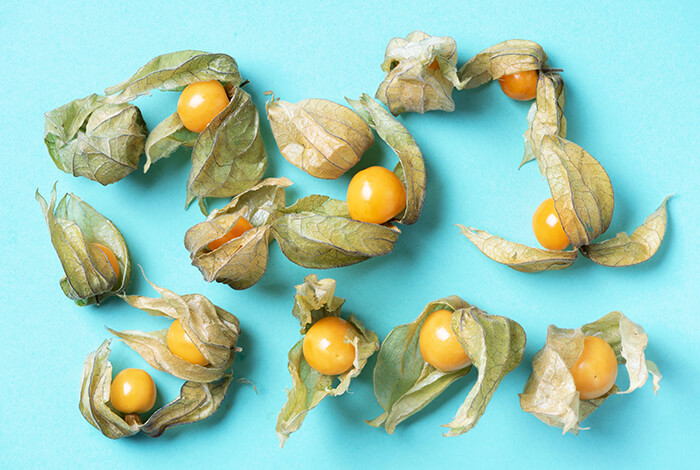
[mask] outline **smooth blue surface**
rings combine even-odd
[[[0,468],[413,468],[688,468],[697,465],[699,343],[697,242],[698,230],[698,43],[698,2],[496,2],[350,2],[147,2],[102,6],[97,2],[32,2],[0,7],[2,203],[0,353]],[[522,324],[529,336],[524,362],[502,382],[478,426],[462,437],[444,438],[438,425],[449,422],[474,380],[473,372],[391,435],[362,423],[378,414],[369,367],[344,397],[323,401],[281,451],[273,427],[291,381],[286,369],[286,352],[299,339],[298,325],[291,314],[294,287],[311,271],[289,263],[273,243],[267,273],[260,283],[243,293],[203,281],[182,243],[185,230],[203,219],[196,207],[183,211],[189,164],[186,151],[108,187],[57,171],[42,141],[43,112],[119,82],[155,55],[184,48],[231,53],[237,60],[258,108],[263,110],[265,89],[290,102],[316,96],[342,102],[363,92],[373,94],[384,75],[379,68],[387,41],[417,29],[456,38],[460,63],[492,44],[511,38],[527,38],[543,44],[553,66],[565,69],[569,137],[599,159],[610,175],[616,194],[614,219],[608,235],[635,228],[670,193],[669,227],[662,247],[650,263],[627,269],[602,268],[582,258],[570,270],[532,275],[515,272],[484,257],[458,233],[455,222],[474,226],[532,245],[531,214],[549,191],[533,163],[518,171],[527,105],[507,99],[496,84],[454,93],[457,111],[400,117],[422,147],[430,174],[425,209],[418,224],[404,228],[393,254],[354,266],[317,273],[338,280],[337,294],[347,298],[346,307],[383,338],[393,326],[413,320],[427,302],[454,293],[493,314],[508,315]],[[168,431],[163,437],[109,440],[84,421],[77,408],[82,362],[109,335],[104,328],[160,330],[168,325],[113,298],[98,308],[77,308],[63,296],[57,283],[62,273],[33,193],[37,186],[46,197],[57,179],[59,193],[73,191],[114,221],[125,236],[134,260],[155,283],[180,293],[200,292],[240,317],[243,330],[234,372],[257,386],[235,385],[220,412],[208,421]],[[649,384],[630,395],[614,396],[585,423],[592,430],[565,436],[520,410],[518,398],[549,324],[574,328],[614,310],[620,310],[644,327],[651,338],[647,356],[657,362],[664,376],[658,397]],[[336,181],[317,181],[282,160],[263,117],[263,134],[270,159],[268,176],[287,176],[295,182],[287,201],[315,192],[342,198],[351,174]],[[157,93],[138,101],[150,128],[173,111],[177,95]],[[112,358],[115,369],[149,366],[123,345],[114,343]],[[385,145],[376,143],[357,167],[395,164],[395,157]],[[155,371],[161,405],[176,396],[180,381]],[[129,292],[155,296],[136,269]]]

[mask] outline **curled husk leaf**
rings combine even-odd
[[[46,113],[45,120],[44,140],[51,158],[59,169],[74,176],[82,176],[105,185],[119,181],[138,167],[139,159],[144,150],[147,128],[140,111],[135,105],[128,103],[111,104],[105,101],[104,97],[93,94],[87,97],[76,100]]]
[[[379,342],[376,334],[366,328],[353,314],[347,320],[352,327],[348,331],[345,340],[355,345],[355,357],[352,367],[345,373],[335,376],[324,375],[309,366],[304,358],[302,350],[303,340],[299,341],[290,351],[288,368],[294,385],[287,393],[287,401],[278,415],[276,430],[282,448],[291,433],[299,429],[307,413],[316,406],[327,396],[339,396],[346,392],[352,379],[360,374],[367,361],[379,348]],[[345,299],[334,297],[335,281],[331,279],[318,280],[317,276],[313,274],[304,278],[304,284],[296,286],[297,291],[293,313],[299,319],[303,334],[319,319],[329,316],[340,317],[340,309]],[[332,386],[337,379],[338,385]]]
[[[120,103],[128,102],[155,89],[163,91],[179,91],[191,83],[203,81],[215,80],[237,86],[242,82],[236,62],[233,58],[225,54],[213,53],[191,50],[184,50],[165,54],[156,57],[139,69],[134,75],[122,82],[105,90],[106,95],[112,95],[108,98],[111,102]]]
[[[578,257],[577,251],[552,251],[535,248],[523,244],[515,243],[481,230],[457,224],[462,234],[466,236],[481,252],[491,259],[521,272],[539,272],[547,270],[560,270],[570,267]]]
[[[565,89],[563,80],[558,73],[548,72],[541,72],[538,78],[536,100],[531,106],[527,116],[528,128],[524,134],[525,146],[524,154],[520,166],[536,158],[540,154],[542,142],[545,135],[554,135],[562,138],[566,138],[566,119],[563,113],[565,102]],[[539,167],[543,175],[543,167]]]
[[[191,148],[193,147],[199,134],[192,132],[185,128],[181,121],[177,111],[156,126],[148,135],[145,145],[146,162],[144,166],[144,173],[147,172],[152,164],[161,159],[169,156],[182,146]]]
[[[179,397],[152,413],[146,422],[140,425],[135,423],[130,424],[125,421],[123,414],[115,410],[109,401],[112,376],[112,366],[108,359],[111,340],[105,340],[99,348],[88,356],[84,364],[81,386],[79,406],[81,413],[88,422],[110,439],[117,439],[134,435],[141,431],[152,437],[158,437],[167,429],[174,426],[196,422],[204,419],[215,413],[224,399],[232,378],[229,374],[224,376],[216,383],[205,383],[187,382],[182,386]]]
[[[196,198],[202,201],[207,197],[232,197],[252,187],[260,181],[267,167],[267,156],[260,133],[258,112],[249,94],[237,87],[230,89],[230,101],[226,108],[210,122],[206,129],[197,138],[192,151],[192,167],[187,184],[187,206]]]
[[[483,414],[487,405],[501,380],[521,362],[526,342],[525,333],[519,324],[505,317],[490,315],[471,305],[455,295],[429,303],[414,322],[394,328],[383,342],[374,371],[374,388],[377,399],[385,412],[367,424],[384,427],[392,435],[397,425],[422,409],[445,390],[452,383],[469,372],[471,364],[457,371],[447,372],[440,371],[423,360],[419,347],[419,334],[424,321],[433,312],[444,309],[452,311],[452,327],[460,343],[478,370],[477,380],[451,422],[445,426],[449,428],[447,436],[461,435],[473,428]]]
[[[456,43],[452,38],[432,36],[420,31],[414,31],[405,38],[392,38],[386,49],[385,59],[381,67],[387,74],[374,96],[386,105],[394,116],[406,111],[422,113],[433,110],[453,111],[455,107],[452,97],[453,83],[446,75],[455,75],[457,62]]]
[[[633,322],[619,312],[611,312],[597,321],[584,325],[579,329],[560,329],[552,325],[548,328],[546,344],[533,358],[533,370],[520,397],[521,408],[525,411],[531,413],[546,424],[577,434],[582,428],[579,424],[604,402],[610,395],[628,393],[643,386],[647,379],[648,375],[652,375],[654,392],[658,392],[661,375],[656,364],[646,359],[644,351],[648,343],[648,337],[641,326]],[[630,384],[628,390],[620,392],[616,385],[601,397],[591,400],[581,400],[570,371],[582,352],[584,336],[597,336],[607,342],[615,352],[618,364],[626,364]]]
[[[590,243],[597,237],[606,231],[611,222],[614,206],[613,190],[609,177],[599,162],[579,146],[558,136],[548,134],[543,137],[540,152],[537,158],[549,185],[555,208],[563,229],[574,248],[579,248]]]
[[[115,225],[89,205],[73,194],[66,194],[56,206],[56,189],[54,185],[48,205],[38,191],[35,196],[41,207],[50,233],[52,243],[57,253],[65,274],[60,283],[63,292],[79,306],[99,303],[105,298],[122,292],[127,288],[131,275],[131,264],[127,246],[121,234]],[[94,244],[101,245],[109,249],[115,256],[119,267],[118,277],[105,253]]]
[[[400,122],[389,113],[376,101],[364,93],[359,100],[347,100],[363,119],[375,130],[382,140],[387,143],[397,155],[400,161],[394,171],[403,182],[406,188],[407,201],[405,210],[397,216],[398,222],[409,225],[415,223],[419,218],[424,202],[427,183],[427,174],[424,160],[420,149],[410,133]]]
[[[667,202],[670,196],[665,198],[660,207],[646,218],[643,224],[638,227],[629,235],[623,232],[618,233],[614,238],[580,247],[582,254],[598,264],[613,267],[632,266],[649,260],[657,251],[664,237],[667,221]]]
[[[373,134],[363,119],[349,108],[324,99],[307,99],[295,104],[273,98],[266,103],[266,112],[275,139],[282,155],[288,162],[315,177],[326,179],[336,179],[357,163],[363,154],[374,142]]]
[[[235,316],[213,304],[205,297],[199,294],[191,294],[180,296],[166,289],[159,287],[148,281],[162,297],[152,298],[135,295],[123,296],[124,300],[130,305],[155,316],[164,316],[180,322],[185,332],[209,363],[205,366],[191,363],[172,353],[167,346],[167,329],[146,333],[139,331],[131,331],[111,332],[144,358],[153,367],[182,379],[195,382],[212,382],[220,379],[232,365],[236,351],[241,350],[235,346],[240,334],[239,321]]]
[[[484,84],[491,80],[496,80],[503,76],[530,70],[540,70],[546,67],[547,55],[539,44],[528,40],[508,40],[493,46],[481,52],[470,59],[455,73],[447,74],[457,89],[474,88]]]
[[[268,248],[272,223],[278,218],[285,206],[285,188],[292,184],[287,178],[269,178],[232,199],[226,206],[210,213],[206,220],[190,228],[185,235],[185,247],[189,250],[192,264],[198,268],[207,282],[215,281],[224,283],[235,289],[245,289],[255,284],[266,271],[268,256]],[[213,250],[209,249],[208,245],[228,233],[238,222],[240,218],[244,218],[254,226],[251,230]]]
[[[302,199],[284,210],[282,214],[272,225],[272,235],[276,240],[285,256],[294,263],[304,267],[324,269],[351,265],[373,257],[384,255],[391,252],[400,232],[397,228],[391,225],[380,225],[353,220],[350,216],[345,202],[333,199],[326,196],[313,195]]]

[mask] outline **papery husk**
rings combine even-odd
[[[393,38],[386,48],[385,59],[381,67],[387,74],[374,96],[387,106],[394,116],[408,111],[422,113],[433,110],[452,111],[456,108],[452,98],[453,84],[446,74],[455,73],[457,60],[456,43],[452,38],[431,36],[421,31],[414,31],[405,38]]]
[[[48,206],[37,190],[35,197],[42,208],[52,241],[66,276],[60,280],[60,285],[66,296],[80,306],[99,303],[106,298],[124,291],[128,286],[131,275],[131,263],[127,246],[122,235],[113,223],[75,195],[67,193],[56,206],[56,188],[54,184]],[[115,255],[119,268],[119,276],[114,270],[104,252],[92,245],[96,243],[105,246]]]
[[[273,98],[265,104],[267,115],[274,136],[282,156],[289,162],[314,177],[325,179],[336,179],[355,165],[374,141],[373,133],[362,119],[351,109],[328,100],[320,99],[306,99],[294,104]]]

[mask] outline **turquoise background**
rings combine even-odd
[[[652,468],[658,465],[685,468],[696,466],[699,374],[697,237],[698,231],[698,20],[698,2],[485,2],[147,2],[98,3],[102,2],[3,2],[0,11],[2,205],[0,352],[0,465],[4,468],[216,468],[465,468]],[[371,364],[343,397],[323,401],[281,451],[273,428],[291,382],[286,366],[286,352],[299,339],[298,324],[291,314],[295,284],[312,271],[290,263],[273,243],[267,273],[254,288],[241,292],[203,281],[183,245],[183,232],[203,219],[196,207],[183,211],[189,163],[187,151],[157,163],[146,176],[140,170],[108,188],[56,170],[42,140],[43,112],[123,80],[155,55],[181,49],[198,49],[234,55],[258,108],[263,110],[266,89],[291,102],[316,96],[337,101],[375,91],[384,76],[379,67],[389,40],[417,29],[457,40],[460,64],[484,48],[513,37],[539,41],[566,81],[568,136],[602,162],[615,188],[615,214],[608,235],[633,229],[670,194],[668,231],[661,249],[649,263],[625,269],[602,268],[582,258],[568,271],[522,274],[488,260],[457,231],[456,222],[473,226],[534,246],[530,215],[549,192],[534,163],[519,170],[528,104],[507,99],[495,84],[455,93],[456,112],[400,116],[422,148],[429,172],[428,193],[420,222],[403,230],[393,254],[349,267],[317,272],[338,281],[337,295],[347,298],[345,312],[356,314],[383,339],[393,326],[412,321],[428,302],[453,293],[493,314],[510,316],[524,326],[529,338],[523,363],[503,380],[479,424],[465,436],[445,438],[439,425],[450,421],[475,379],[473,372],[391,435],[362,423],[382,412],[372,393]],[[205,422],[173,429],[157,440],[143,436],[111,442],[85,421],[76,407],[83,361],[109,335],[105,328],[154,330],[169,325],[113,298],[98,308],[78,308],[64,297],[57,283],[62,273],[34,194],[36,187],[47,197],[55,180],[60,193],[73,191],[115,222],[127,239],[134,263],[142,265],[150,280],[179,293],[201,293],[240,318],[243,331],[234,373],[256,385],[235,384],[219,413]],[[613,310],[620,310],[644,327],[651,338],[647,356],[658,363],[664,377],[657,397],[648,385],[632,394],[613,397],[585,422],[592,430],[565,436],[520,410],[518,396],[531,370],[531,357],[543,345],[547,324],[576,328]],[[316,192],[342,198],[352,173],[332,182],[314,179],[282,160],[264,117],[261,128],[270,160],[267,176],[286,176],[295,182],[287,201]],[[173,111],[178,95],[158,92],[137,101],[150,128]],[[149,366],[122,344],[114,343],[111,359],[116,369]],[[392,151],[378,142],[355,168],[396,164]],[[181,382],[154,370],[161,405],[176,396]],[[135,270],[129,293],[156,295]]]

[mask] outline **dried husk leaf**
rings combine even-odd
[[[180,296],[166,289],[159,287],[148,281],[154,289],[161,294],[161,298],[152,298],[134,295],[123,296],[124,300],[130,305],[155,316],[163,316],[179,320],[185,332],[209,363],[206,367],[191,363],[171,353],[167,345],[167,329],[146,333],[138,331],[110,331],[125,342],[129,347],[138,353],[153,367],[179,378],[195,382],[212,382],[220,379],[230,367],[238,350],[236,343],[240,334],[239,321],[235,316],[211,303],[206,297],[196,294]]]
[[[109,100],[116,103],[128,102],[155,89],[166,91],[176,91],[194,82],[216,80],[236,86],[241,83],[241,79],[236,62],[233,58],[225,54],[210,53],[192,50],[185,50],[164,54],[156,57],[139,69],[134,75],[122,82],[105,90],[106,95],[110,95]]]
[[[632,266],[649,260],[659,248],[665,233],[667,221],[667,202],[670,196],[662,202],[659,208],[647,217],[643,224],[638,227],[629,235],[624,232],[618,233],[614,238],[580,247],[582,254],[598,264],[613,267]]]
[[[620,312],[615,310],[597,321],[582,326],[581,330],[585,335],[598,336],[605,340],[614,349],[619,364],[625,364],[629,377],[629,388],[625,391],[617,393],[624,394],[629,393],[643,386],[651,373],[653,380],[653,387],[655,394],[658,390],[661,376],[656,365],[645,358],[644,350],[648,344],[648,337],[641,326],[633,322]]]
[[[536,101],[532,105],[527,116],[528,127],[524,135],[525,145],[524,155],[519,167],[536,158],[540,154],[542,141],[545,135],[555,135],[562,138],[566,138],[566,119],[563,113],[565,102],[565,89],[563,81],[559,73],[541,72],[538,79]],[[544,174],[542,167],[541,173]]]
[[[49,205],[37,191],[35,196],[42,208],[52,241],[66,276],[60,280],[60,284],[66,296],[72,299],[79,306],[97,303],[110,296],[122,292],[127,288],[131,275],[131,264],[127,246],[120,232],[113,223],[75,195],[67,193],[56,207],[56,190],[55,185],[52,190]],[[119,278],[116,274],[103,251],[92,245],[94,242],[109,248],[116,257],[119,267]]]
[[[461,67],[457,73],[448,75],[457,89],[474,88],[484,84],[491,80],[495,80],[503,76],[530,70],[542,70],[546,64],[547,56],[540,45],[532,41],[515,39],[502,42],[491,47],[481,52],[470,59]]]
[[[293,316],[299,320],[301,328],[301,335],[306,333],[312,324],[325,317],[330,316],[334,316],[339,317],[341,309],[346,299],[334,296],[336,281],[329,278],[319,280],[317,274],[310,274],[304,278],[304,283],[295,286],[296,292],[294,299],[294,306],[292,312]]]
[[[325,179],[336,179],[357,163],[363,154],[374,142],[373,134],[362,118],[349,108],[324,99],[307,99],[295,104],[273,98],[266,105],[266,112],[275,139],[282,155],[287,161],[314,177]]]
[[[192,264],[198,268],[207,282],[215,281],[224,283],[237,290],[248,288],[255,284],[266,271],[272,222],[279,216],[285,205],[285,188],[293,183],[285,178],[269,178],[234,198],[223,208],[211,212],[205,221],[190,228],[185,234],[185,246],[190,252]],[[255,227],[214,250],[208,248],[209,243],[221,237],[230,231],[242,216]]]
[[[74,176],[82,176],[105,185],[119,181],[138,167],[139,159],[144,150],[147,128],[139,109],[134,105],[128,103],[118,104],[105,103],[104,98],[93,94],[85,98],[76,100],[46,113],[45,122],[44,140],[51,158],[59,169]]]
[[[177,111],[156,126],[148,135],[145,145],[146,162],[144,166],[144,174],[148,171],[151,165],[162,158],[166,158],[176,151],[180,146],[189,147],[193,147],[199,135],[185,128],[181,121]]]
[[[364,328],[366,327],[352,314],[347,320],[353,328],[348,330],[345,341],[355,345],[355,355],[353,366],[346,372],[337,376],[324,375],[309,366],[303,356],[302,348],[303,340],[299,341],[290,351],[288,368],[294,385],[287,393],[287,401],[278,415],[276,430],[282,448],[291,433],[299,429],[307,413],[316,406],[327,396],[340,396],[348,390],[351,380],[360,374],[367,361],[379,348],[379,342],[376,334]],[[339,316],[339,310],[343,300],[333,296],[335,281],[331,279],[318,280],[312,275],[305,278],[305,284],[297,287],[297,294],[295,298],[295,317],[299,309],[296,305],[317,306],[321,314],[313,315],[315,321],[328,315]],[[306,315],[301,315],[300,322],[304,328]],[[332,386],[336,379],[338,380],[338,386]]]
[[[232,375],[226,374],[218,381],[211,383],[200,383],[188,381],[184,383],[178,397],[152,414],[146,422],[142,425],[140,430],[152,437],[159,437],[167,429],[176,426],[200,421],[214,414],[219,408],[225,397],[232,380]]]
[[[367,423],[376,427],[383,426],[388,433],[393,434],[398,424],[421,410],[457,379],[467,374],[472,366],[448,373],[440,371],[424,361],[420,353],[418,339],[423,322],[433,312],[444,309],[455,311],[470,305],[457,296],[451,296],[429,303],[415,321],[395,327],[384,340],[378,355],[374,371],[374,392],[378,402],[385,412]]]
[[[457,224],[462,234],[466,236],[481,252],[491,259],[521,272],[539,272],[549,270],[560,270],[570,267],[578,257],[577,251],[554,251],[544,250],[509,241],[484,231]]]
[[[267,167],[267,158],[259,127],[259,115],[248,93],[235,86],[231,91],[231,101],[223,111],[213,119],[195,142],[192,153],[192,167],[187,184],[187,206],[196,198],[202,200],[207,197],[232,197],[252,187],[260,181]]]
[[[393,38],[386,48],[385,59],[381,67],[387,74],[374,96],[386,105],[394,116],[404,112],[415,112],[422,113],[433,110],[453,111],[455,107],[452,97],[453,85],[447,74],[455,74],[457,61],[456,44],[452,38],[432,36],[420,31],[414,31],[405,38]]]
[[[478,371],[478,378],[453,420],[445,426],[450,428],[445,436],[455,436],[465,433],[474,427],[484,412],[493,394],[503,378],[518,366],[522,360],[526,342],[525,332],[519,324],[505,317],[488,314],[473,306],[469,306],[453,312],[452,327],[458,339]]]
[[[117,439],[131,436],[141,431],[153,437],[158,437],[167,429],[174,426],[195,422],[206,418],[216,412],[224,398],[231,382],[231,375],[226,375],[217,383],[204,383],[186,382],[182,387],[179,397],[154,412],[144,424],[128,424],[120,413],[113,409],[109,401],[112,378],[112,366],[108,359],[111,340],[105,340],[97,350],[89,355],[85,362],[82,376],[79,408],[86,420],[110,439]]]
[[[391,252],[400,232],[395,227],[361,222],[351,219],[344,202],[317,195],[304,199],[285,210],[286,213],[277,219],[272,226],[272,235],[277,241],[284,255],[293,262],[303,267],[323,269],[351,265],[373,257],[384,255]]]
[[[398,222],[409,225],[415,223],[418,219],[423,207],[427,182],[427,176],[425,164],[421,151],[409,131],[377,102],[366,94],[362,94],[359,101],[346,99],[360,115],[392,149],[397,155],[400,161],[401,171],[394,171],[402,176],[402,180],[406,187],[407,201],[405,210],[397,216]]]
[[[653,375],[654,389],[656,394],[661,376],[656,365],[645,359],[644,351],[649,339],[640,326],[632,322],[619,312],[612,312],[597,321],[584,325],[579,329],[560,329],[552,325],[548,328],[546,346],[536,354],[533,360],[533,370],[520,397],[521,406],[524,411],[531,413],[548,425],[561,428],[564,434],[568,431],[576,434],[583,429],[579,424],[604,402],[610,395],[630,392],[644,384],[649,374]],[[615,352],[619,364],[625,363],[630,379],[630,388],[622,393],[615,385],[604,396],[591,400],[580,400],[570,369],[583,351],[583,336],[598,336],[609,344]]]
[[[613,190],[609,177],[599,162],[579,146],[560,137],[549,134],[543,137],[540,154],[537,156],[540,167],[547,180],[562,227],[574,248],[590,244],[594,239],[606,231],[611,222],[614,206]]]
[[[110,347],[111,340],[105,340],[98,349],[89,355],[85,361],[82,375],[79,408],[86,420],[108,438],[115,439],[131,436],[139,432],[139,425],[130,425],[113,409],[109,403],[112,374],[112,366],[108,359],[110,352]]]

